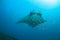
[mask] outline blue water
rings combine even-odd
[[[30,3],[26,0],[1,0],[0,4],[1,2],[1,8],[0,12],[1,10],[0,15],[0,31],[5,33],[11,36],[15,37],[20,40],[59,40],[60,38],[60,6],[56,7],[55,9],[51,9],[49,10],[43,9],[37,6]],[[33,10],[39,10],[42,14],[44,16],[42,17],[48,21],[44,23],[39,25],[34,28],[33,28],[30,26],[26,24],[21,23],[23,24],[16,24],[17,21],[29,14],[30,10],[31,12]]]

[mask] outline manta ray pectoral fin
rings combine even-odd
[[[16,23],[25,23],[29,21],[30,17],[31,16],[27,16],[23,18]]]
[[[44,23],[48,21],[44,20],[41,22]]]
[[[17,22],[15,23],[17,24],[22,23],[24,21],[20,20]]]

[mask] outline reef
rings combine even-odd
[[[0,40],[18,40],[18,39],[10,36],[2,32],[0,32]]]

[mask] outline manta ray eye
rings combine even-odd
[[[43,15],[39,13],[37,15],[41,16]]]
[[[31,16],[35,13],[33,13],[31,11],[30,16]]]

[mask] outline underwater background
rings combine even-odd
[[[1,4],[0,9],[0,32],[2,32],[13,37],[17,38],[19,40],[60,40],[60,5],[57,6],[59,7],[57,7],[53,9],[54,8],[50,9],[46,9],[42,8],[41,7],[29,2],[30,1],[24,0],[0,0],[0,6]],[[48,21],[44,23],[36,26],[37,27],[32,28],[32,27],[26,24],[20,23],[22,24],[16,24],[17,20],[18,21],[30,13],[32,10],[39,10],[43,16],[42,17],[46,20]],[[41,5],[42,5],[42,4],[41,3]],[[47,8],[47,7],[46,6],[46,8]]]

